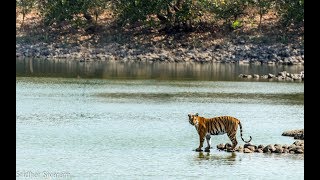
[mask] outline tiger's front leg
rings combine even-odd
[[[199,135],[200,144],[198,148],[196,149],[195,150],[195,151],[200,152],[203,150],[201,148],[203,147],[204,137],[203,135]]]
[[[211,146],[211,135],[210,134],[206,134],[207,147],[205,148],[205,152],[210,152]]]

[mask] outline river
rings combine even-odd
[[[90,62],[88,66],[83,63],[72,61],[16,60],[16,179],[182,179],[304,179],[304,154],[232,153],[221,151],[215,148],[217,144],[231,142],[226,135],[212,136],[213,148],[210,153],[193,151],[198,145],[198,136],[194,127],[189,124],[187,113],[197,113],[206,117],[225,115],[235,116],[242,121],[244,140],[252,136],[252,144],[292,144],[295,140],[291,137],[280,136],[283,131],[304,128],[304,82],[275,82],[237,79],[239,73],[276,73],[280,70],[299,73],[304,67],[287,66],[283,67],[242,66],[229,64],[188,64],[116,63]],[[245,144],[237,133],[239,145]]]

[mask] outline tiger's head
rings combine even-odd
[[[194,114],[196,115],[190,114],[188,114],[189,119],[189,123],[192,125],[194,125],[194,120],[197,116],[198,118],[198,113]]]

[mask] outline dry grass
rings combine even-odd
[[[262,24],[260,29],[258,28],[259,20],[259,16],[251,9],[245,17],[241,17],[242,27],[232,31],[228,30],[221,21],[214,21],[214,18],[210,16],[203,16],[195,26],[193,31],[189,32],[176,32],[171,34],[161,31],[161,27],[152,27],[140,23],[120,28],[115,21],[115,16],[111,11],[107,11],[103,14],[99,16],[96,26],[94,26],[94,33],[85,32],[88,26],[75,26],[71,24],[64,23],[48,27],[42,26],[41,18],[37,12],[33,11],[27,15],[23,26],[21,26],[22,20],[22,15],[17,12],[16,23],[16,32],[17,42],[22,43],[35,43],[39,42],[77,44],[83,44],[87,42],[98,45],[113,43],[137,45],[163,45],[168,48],[173,48],[177,46],[202,47],[208,47],[222,42],[226,40],[231,41],[239,38],[256,43],[272,43],[281,41],[285,42],[294,42],[303,43],[304,30],[302,25],[300,29],[290,28],[283,28],[278,22],[279,19],[273,11],[263,16]]]

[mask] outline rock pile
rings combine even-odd
[[[253,74],[240,74],[239,76],[240,78],[255,79],[269,79],[276,80],[293,81],[304,81],[304,71],[302,71],[299,73],[289,73],[285,71],[281,71],[283,72],[279,72],[278,75],[271,74],[271,73],[263,75]]]
[[[250,153],[256,152],[257,153],[282,153],[299,154],[303,154],[304,152],[304,141],[295,141],[293,144],[289,145],[283,144],[285,145],[277,144],[271,144],[264,146],[266,145],[259,145],[257,146],[250,143],[244,144],[243,146],[239,146],[235,148],[236,153],[237,152]],[[228,151],[228,152],[232,151],[230,150],[231,144],[229,143],[227,143],[225,144],[222,143],[216,146],[220,150]]]
[[[304,140],[304,129],[300,129],[298,130],[292,130],[286,131],[282,133],[282,136],[290,136],[295,138],[293,139],[297,139]]]

